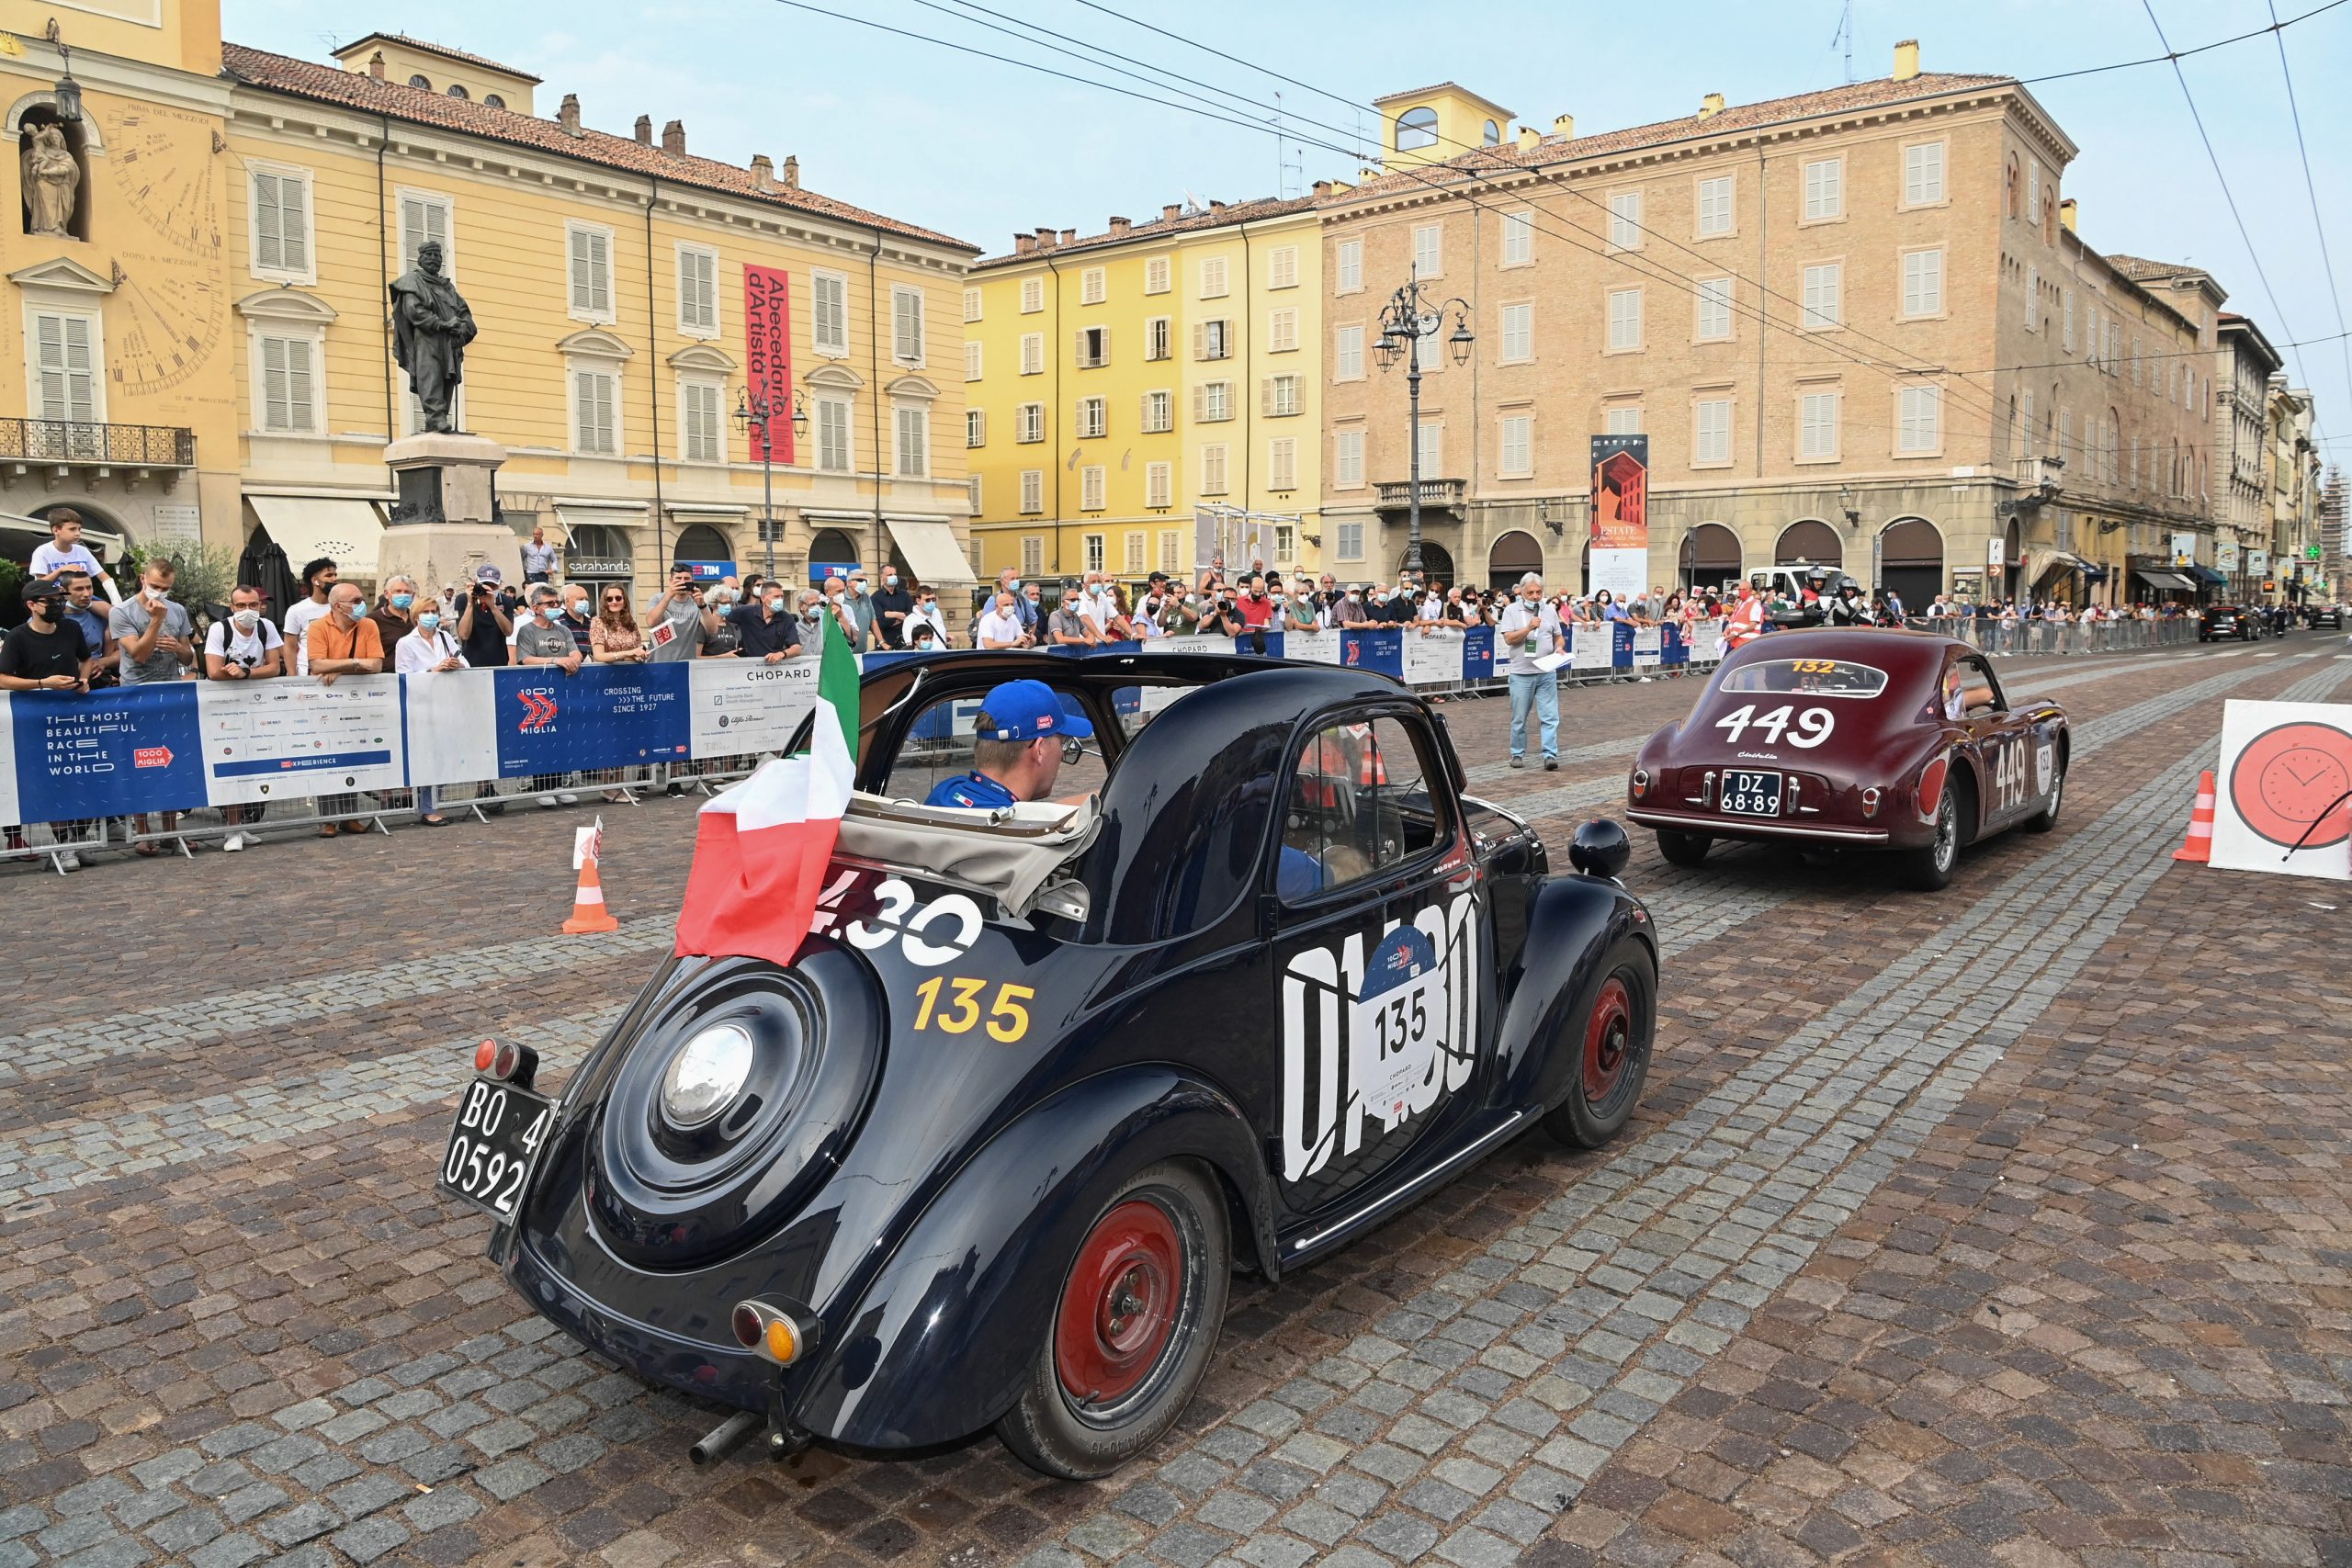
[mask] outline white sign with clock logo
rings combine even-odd
[[[2215,867],[2352,880],[2352,705],[2232,700],[2225,705],[2211,860]]]

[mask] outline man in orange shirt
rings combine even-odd
[[[340,675],[381,673],[387,660],[376,624],[368,617],[365,595],[356,583],[338,582],[330,592],[327,613],[311,621],[305,634],[309,673],[322,685],[332,685]],[[329,818],[346,816],[356,808],[356,794],[320,798],[321,815]],[[369,823],[353,818],[341,823],[342,831],[352,834],[367,832]],[[320,837],[335,837],[338,827],[330,820],[321,825]]]

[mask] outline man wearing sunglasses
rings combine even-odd
[[[924,801],[927,806],[996,808],[1046,798],[1071,748],[1094,735],[1090,721],[1080,713],[1063,703],[1045,682],[1034,680],[1017,680],[998,684],[986,694],[977,718],[973,771],[941,781]]]

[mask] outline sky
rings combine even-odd
[[[1355,125],[1376,128],[1371,98],[1452,78],[1543,129],[1566,111],[1581,135],[1689,114],[1711,90],[1738,104],[1836,85],[1849,76],[1840,21],[1850,10],[1854,77],[1887,75],[1895,40],[1918,39],[1926,70],[2037,75],[2144,58],[2206,43],[2307,13],[2330,0],[1652,0],[1635,6],[1566,0],[1442,7],[1374,0],[808,0],[810,6],[1035,62],[1126,90],[1079,84],[774,0],[708,0],[690,7],[612,0],[571,0],[561,7],[413,0],[380,8],[351,0],[224,0],[224,32],[234,41],[313,59],[369,30],[399,31],[486,55],[542,77],[540,112],[575,91],[588,124],[626,135],[637,114],[684,120],[692,151],[736,162],[796,153],[809,188],[1003,252],[1016,231],[1046,226],[1098,233],[1111,213],[1143,219],[1170,202],[1284,195],[1284,182],[1356,177]],[[2096,249],[2188,262],[2209,269],[2275,343],[2336,338],[2288,351],[2289,371],[2315,391],[2326,457],[2352,463],[2352,349],[2344,295],[2330,286],[2282,73],[2282,40],[2336,281],[2352,284],[2352,97],[2334,85],[2352,78],[2352,3],[2180,63],[2220,166],[2217,176],[2172,66],[2160,62],[2030,87],[2081,150],[2062,187],[2079,203],[2081,235]],[[1197,80],[1156,89],[987,26],[1034,25]],[[1245,129],[1128,95],[1208,97]],[[1239,65],[1124,19],[1120,13],[1250,62]],[[1283,159],[1271,120],[1278,92],[1295,151]],[[2252,243],[2251,254],[2224,198],[2224,177]]]

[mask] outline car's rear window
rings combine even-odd
[[[1889,681],[1885,672],[1874,667],[1844,660],[1816,659],[1765,660],[1737,667],[1724,674],[1717,690],[1724,694],[1792,694],[1839,698],[1871,698],[1883,694]]]

